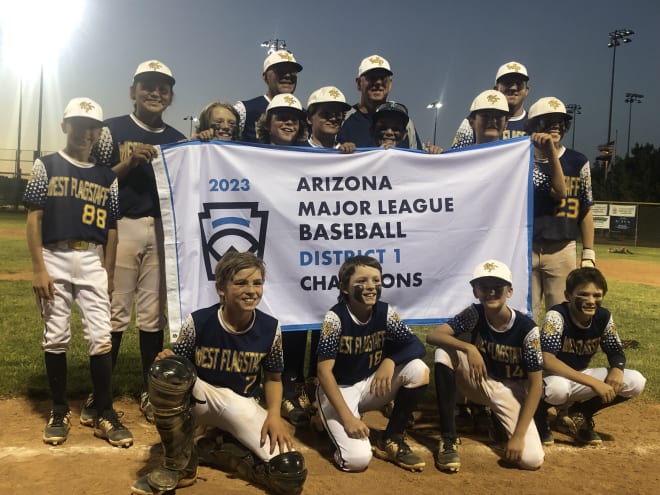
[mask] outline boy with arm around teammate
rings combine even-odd
[[[457,451],[457,438],[454,412],[457,389],[472,402],[490,407],[506,431],[508,439],[504,453],[505,460],[524,469],[539,469],[544,459],[543,449],[533,421],[533,416],[542,393],[542,361],[538,328],[534,322],[523,314],[508,307],[506,300],[512,296],[512,277],[509,268],[498,260],[488,260],[476,266],[471,282],[474,296],[479,300],[445,323],[436,328],[427,335],[427,343],[438,346],[435,352],[435,380],[442,435],[435,466],[442,471],[458,472],[461,464]],[[467,334],[469,339],[461,340]]]
[[[390,461],[407,470],[422,471],[426,463],[410,449],[404,438],[404,429],[410,416],[429,381],[429,369],[421,359],[425,354],[424,346],[388,303],[380,301],[382,285],[382,267],[376,259],[366,256],[356,256],[344,262],[339,271],[340,301],[328,311],[323,322],[318,350],[318,375],[320,386],[317,391],[320,414],[325,427],[336,448],[333,461],[343,471],[360,472],[367,468],[372,456],[372,447],[369,440],[369,428],[361,419],[361,413],[380,409],[393,399],[394,405],[387,427],[373,447],[373,454],[382,459]]]

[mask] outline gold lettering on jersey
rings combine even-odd
[[[66,176],[54,176],[49,179],[48,190],[47,195],[53,197],[71,197],[82,200],[97,206],[105,206],[110,195],[110,188],[88,181]]]
[[[339,354],[350,354],[355,355],[374,352],[383,348],[385,340],[385,331],[383,330],[370,335],[360,336],[341,336],[339,344]]]
[[[572,197],[579,197],[581,179],[578,177],[565,176],[565,182],[567,190],[567,196]]]
[[[68,195],[68,190],[70,177],[61,177],[51,177],[49,181],[48,187],[47,196],[52,197],[63,197]]]
[[[139,142],[126,141],[119,143],[118,147],[119,151],[120,161],[126,160],[133,152],[139,144],[142,144]]]
[[[494,360],[499,362],[513,364],[520,363],[522,359],[522,349],[518,346],[510,346],[493,342],[484,342],[482,338],[478,335],[475,345],[481,352],[489,356]]]
[[[592,339],[584,340],[567,337],[563,340],[562,347],[562,352],[579,355],[591,355],[598,351],[601,339],[598,337]]]
[[[519,130],[512,130],[506,129],[503,131],[502,138],[504,140],[518,137],[525,136],[527,135],[525,131]]]
[[[258,352],[216,348],[212,347],[201,347],[196,350],[195,357],[195,365],[201,368],[236,373],[258,373],[260,370],[260,363],[267,354]]]

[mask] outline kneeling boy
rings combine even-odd
[[[611,313],[601,305],[607,290],[607,283],[600,271],[592,267],[574,269],[567,277],[565,295],[567,301],[552,307],[545,316],[541,333],[541,344],[546,371],[549,375],[544,378],[545,402],[540,404],[536,419],[540,434],[548,440],[543,443],[552,443],[552,437],[547,425],[547,406],[568,406],[568,416],[561,418],[577,442],[590,445],[599,445],[603,441],[594,430],[593,415],[600,410],[640,395],[645,387],[646,380],[638,371],[626,369],[626,358]],[[607,356],[609,367],[589,368],[590,363],[599,346]]]
[[[367,256],[356,256],[343,263],[339,271],[340,301],[328,311],[323,322],[318,350],[318,375],[320,386],[317,390],[319,411],[325,427],[336,448],[333,460],[340,469],[353,472],[366,470],[372,457],[372,447],[369,440],[370,429],[361,419],[361,413],[380,409],[394,399],[394,406],[385,430],[373,447],[373,455],[411,471],[421,471],[425,466],[424,460],[411,450],[404,438],[404,430],[408,420],[429,381],[429,369],[422,360],[425,354],[424,345],[401,319],[389,304],[380,300],[382,285],[382,269],[378,260]]]
[[[433,330],[427,336],[427,343],[438,346],[435,352],[435,381],[442,436],[435,466],[442,471],[458,472],[461,464],[457,451],[457,437],[454,413],[457,389],[472,402],[489,407],[506,431],[508,439],[503,459],[524,469],[538,469],[544,461],[544,452],[532,419],[542,392],[542,374],[543,364],[540,347],[538,326],[521,312],[509,308],[505,301],[512,296],[512,276],[508,267],[500,261],[489,260],[477,265],[470,282],[479,304],[473,304],[451,319]],[[469,336],[464,341],[460,336]]]

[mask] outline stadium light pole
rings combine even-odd
[[[37,140],[37,144],[35,154],[35,159],[41,157],[41,148],[42,126],[43,102],[43,86],[44,74],[43,61],[40,65],[39,95],[38,114]]]
[[[435,111],[434,129],[433,136],[433,144],[436,145],[436,140],[437,124],[439,109],[444,105],[439,101],[435,101],[431,103],[430,103],[425,107],[428,109],[434,109]]]
[[[632,93],[626,93],[625,102],[629,104],[629,113],[628,132],[627,149],[626,156],[629,156],[630,146],[631,126],[632,104],[635,103],[642,103],[641,99],[645,96],[644,95]]]
[[[608,129],[606,145],[610,145],[611,137],[612,112],[613,100],[616,53],[616,48],[622,43],[628,43],[632,41],[629,37],[634,34],[634,31],[627,29],[620,29],[609,33],[609,38],[608,47],[613,49],[610,98],[609,106]]]
[[[16,155],[15,172],[15,178],[20,179],[22,174],[21,169],[21,149],[22,127],[22,117],[23,95],[23,81],[21,77],[19,88],[19,102],[18,125],[18,134]]]
[[[282,50],[286,50],[286,41],[282,39],[269,39],[271,40],[263,41],[260,45],[261,47],[268,48],[267,55],[269,55],[275,51]]]
[[[575,149],[575,134],[577,115],[581,115],[581,105],[571,103],[566,105],[567,112],[573,116],[572,128],[572,142],[571,149]]]
[[[190,116],[186,116],[182,119],[185,121],[190,121],[190,128],[189,137],[192,136],[193,127],[193,123],[198,122],[198,118],[192,115],[188,115]]]

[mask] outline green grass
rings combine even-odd
[[[0,280],[0,290],[2,294],[0,301],[0,335],[3,345],[3,358],[0,362],[0,397],[27,397],[44,399],[49,397],[41,347],[42,324],[37,311],[30,281]],[[610,286],[604,305],[612,312],[622,339],[639,341],[639,348],[626,350],[628,367],[642,372],[648,379],[643,399],[660,402],[660,361],[657,357],[660,351],[660,313],[657,309],[660,298],[660,289],[646,285],[609,281]],[[140,360],[136,331],[131,327],[124,336],[118,363],[113,376],[115,397],[131,396],[135,397],[139,394],[141,379]],[[74,311],[72,318],[73,339],[68,358],[68,390],[71,398],[83,398],[91,389],[86,348],[78,313]],[[0,239],[0,252],[2,256],[0,275],[31,271],[29,256],[23,233],[9,236],[5,234]],[[660,249],[642,248],[631,248],[635,256],[607,253],[608,246],[597,246],[597,259],[639,260],[660,264]],[[24,231],[26,213],[0,212],[0,230]],[[415,330],[423,341],[431,327],[416,327]],[[427,363],[432,366],[433,349],[427,345]],[[599,352],[594,365],[607,365],[604,357]],[[429,400],[434,400],[433,385],[427,395]]]
[[[625,260],[655,263],[660,265],[660,249],[656,248],[624,246],[635,254],[629,255],[611,253],[607,250],[622,247],[618,245],[596,245],[596,264],[600,259]]]

